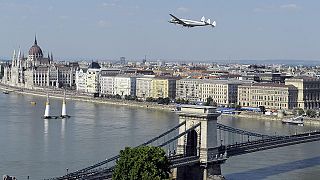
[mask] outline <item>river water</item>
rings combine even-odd
[[[0,93],[0,175],[7,174],[15,176],[19,179],[27,179],[27,175],[32,179],[40,179],[59,176],[72,171],[77,170],[118,154],[119,150],[127,146],[136,146],[178,124],[178,117],[175,113],[152,110],[99,104],[75,101],[68,101],[67,109],[72,118],[65,120],[58,119],[44,120],[40,117],[43,115],[45,98],[32,96],[28,96],[11,93],[7,95]],[[320,175],[320,142],[309,143],[269,150],[230,158],[222,167],[223,174],[229,179],[317,179]],[[303,127],[284,125],[278,122],[240,119],[225,117],[218,119],[220,123],[247,130],[269,134],[291,134],[320,128],[308,124]],[[51,115],[59,115],[61,111],[61,100],[51,99]],[[31,101],[37,102],[32,106]]]

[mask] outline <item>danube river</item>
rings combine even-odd
[[[118,154],[119,150],[127,146],[136,146],[178,124],[178,117],[174,113],[136,108],[132,108],[73,101],[68,101],[67,109],[72,118],[65,120],[58,119],[44,120],[41,117],[44,111],[45,98],[21,95],[11,93],[7,95],[0,93],[0,175],[6,174],[15,176],[19,179],[27,179],[27,175],[32,179],[40,179],[64,175],[69,169],[69,172],[82,168]],[[223,174],[229,179],[317,179],[320,174],[320,141],[254,153],[230,158],[222,167]],[[303,127],[283,125],[279,122],[269,121],[250,120],[230,118],[221,118],[219,122],[235,127],[267,134],[288,134],[316,129],[309,125]],[[51,115],[59,115],[61,111],[61,100],[51,99]],[[32,100],[37,105],[31,105]]]

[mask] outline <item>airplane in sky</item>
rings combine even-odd
[[[203,16],[200,21],[191,20],[187,19],[182,19],[178,18],[175,16],[171,14],[169,15],[173,18],[169,21],[169,23],[178,24],[179,24],[186,27],[204,26],[210,26],[215,27],[216,25],[216,21],[210,22],[210,19],[205,20],[205,17]]]

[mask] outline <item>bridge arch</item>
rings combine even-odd
[[[196,156],[197,154],[197,149],[199,145],[198,144],[198,133],[194,130],[190,131],[187,135],[186,152],[186,156]]]

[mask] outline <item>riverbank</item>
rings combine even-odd
[[[174,111],[175,107],[175,105],[164,105],[155,103],[147,102],[141,102],[125,100],[111,99],[97,97],[93,97],[75,92],[76,91],[66,91],[66,99],[72,100],[79,101],[94,103],[105,104],[121,106],[136,107],[138,108],[151,109],[169,111]],[[0,89],[7,91],[10,93],[12,92],[25,95],[39,96],[46,97],[48,92],[50,97],[51,98],[55,98],[62,99],[64,95],[63,94],[64,92],[60,89],[30,89],[15,87],[10,86],[6,85],[0,83]]]
[[[266,115],[261,113],[255,112],[251,112],[243,111],[239,114],[222,114],[222,116],[230,116],[238,118],[247,119],[263,120],[276,121],[280,121],[283,119],[294,117],[292,115],[288,115],[283,117],[284,118],[279,118],[278,116],[272,115]],[[320,120],[319,118],[315,118],[303,117],[305,124],[316,125],[320,125]]]

